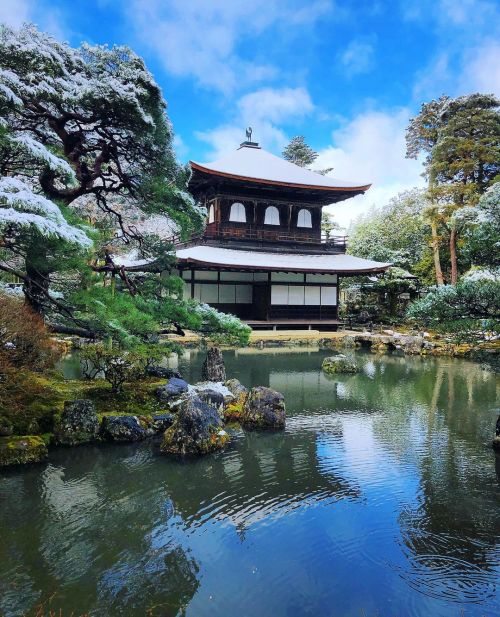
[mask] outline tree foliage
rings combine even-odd
[[[357,220],[349,236],[348,252],[353,255],[384,262],[390,262],[424,278],[429,277],[430,257],[428,244],[429,226],[425,215],[428,205],[428,201],[424,192],[419,189],[402,193],[391,199],[386,206],[371,211]]]
[[[419,114],[410,121],[406,136],[408,157],[415,158],[424,153],[424,174],[429,181],[428,194],[432,206],[428,212],[431,229],[437,283],[443,283],[440,255],[440,236],[447,236],[449,245],[451,283],[456,283],[459,277],[460,257],[460,237],[462,230],[455,214],[458,209],[475,206],[483,193],[495,180],[500,172],[500,101],[495,96],[486,94],[472,94],[454,99],[444,96],[439,99],[423,104]]]
[[[239,321],[214,311],[207,318],[203,305],[183,302],[178,280],[168,276],[174,264],[172,245],[154,233],[145,234],[131,220],[156,216],[167,218],[181,237],[201,227],[205,215],[186,191],[189,171],[177,162],[172,144],[173,132],[161,91],[141,58],[128,48],[83,45],[76,50],[29,25],[17,30],[1,27],[0,38],[0,271],[23,280],[26,299],[35,310],[43,314],[52,327],[64,332],[72,328],[82,335],[107,338],[126,348],[146,341],[173,327],[177,333],[188,327],[210,336],[205,330],[209,321],[215,337],[222,337],[227,329],[229,339],[247,340],[249,329]],[[79,216],[90,203],[104,214],[84,224]],[[136,256],[122,263],[114,256],[125,249]]]
[[[455,335],[458,339],[465,340],[481,339],[489,333],[500,333],[500,277],[495,274],[478,270],[471,272],[468,276],[464,276],[456,285],[446,285],[435,287],[421,299],[413,303],[409,308],[407,313],[408,317],[425,326]]]

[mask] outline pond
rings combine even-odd
[[[325,352],[317,350],[293,351],[281,349],[226,351],[227,375],[239,378],[246,386],[267,385],[284,393],[287,405],[287,426],[284,432],[246,432],[234,428],[232,445],[224,452],[198,459],[175,460],[159,455],[157,444],[90,446],[52,451],[48,465],[0,473],[0,614],[17,617],[42,602],[65,615],[87,613],[98,616],[303,616],[491,616],[500,614],[500,460],[489,446],[498,409],[499,376],[465,360],[354,354],[362,370],[358,375],[327,377],[319,370]],[[203,354],[192,352],[178,363],[188,380],[198,380]]]

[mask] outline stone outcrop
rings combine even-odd
[[[55,423],[54,438],[56,443],[62,445],[76,445],[86,443],[93,441],[98,437],[99,427],[99,423],[94,404],[91,400],[85,399],[80,399],[72,401],[66,401],[64,405],[64,409],[59,418]]]
[[[240,421],[242,416],[245,403],[248,396],[248,389],[244,386],[241,383],[238,379],[229,379],[224,384],[231,393],[233,398],[231,401],[227,401],[224,410],[224,418],[226,422],[235,421]]]
[[[40,436],[11,436],[7,437],[0,437],[0,467],[6,466],[21,465],[40,462],[46,460],[48,456],[48,452],[47,447],[43,440]]]
[[[495,436],[492,444],[495,449],[499,449],[500,451],[500,416],[499,416],[496,423]]]
[[[247,428],[269,428],[280,429],[285,427],[286,415],[284,397],[281,393],[266,387],[256,387],[251,389],[245,401],[240,419],[241,424]]]
[[[151,419],[151,427],[155,435],[156,434],[162,433],[166,430],[172,425],[174,418],[173,414],[168,413],[164,413],[166,414],[161,414],[153,415]]]
[[[191,454],[205,454],[222,449],[229,440],[229,434],[224,430],[222,420],[217,410],[203,402],[196,396],[188,396],[180,403],[172,426],[165,431],[161,447],[163,453],[180,455]]]
[[[350,360],[343,354],[339,354],[337,355],[328,357],[324,359],[322,365],[322,369],[325,373],[329,374],[348,373],[355,373],[359,370],[355,363]]]
[[[224,382],[226,379],[226,372],[222,353],[218,347],[214,347],[209,349],[208,350],[207,355],[202,367],[202,380],[217,382]]]
[[[169,379],[175,378],[182,379],[182,375],[178,371],[165,367],[156,365],[152,365],[147,367],[145,372],[148,376]]]
[[[184,394],[188,392],[189,387],[188,383],[184,380],[173,376],[166,384],[157,388],[156,393],[157,398],[162,402],[168,404],[180,398]]]
[[[110,415],[102,417],[101,430],[101,434],[102,438],[108,441],[121,442],[132,442],[141,441],[153,433],[153,431],[149,432],[141,423],[138,417],[133,415],[123,415],[117,416]]]

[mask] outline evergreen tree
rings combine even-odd
[[[282,153],[284,159],[301,167],[307,167],[313,163],[317,158],[319,154],[306,144],[304,136],[294,136],[291,140]]]
[[[282,153],[284,159],[293,163],[301,167],[307,167],[313,163],[319,155],[309,145],[305,143],[305,138],[302,136],[297,136],[291,139],[291,140]],[[314,169],[313,171],[322,175],[328,174],[334,168],[328,168],[320,170]]]
[[[76,50],[29,25],[16,31],[3,26],[0,31],[0,208],[1,255],[0,270],[22,279],[27,302],[37,311],[44,312],[54,328],[65,331],[76,325],[78,333],[96,337],[109,336],[121,344],[132,344],[173,327],[177,332],[187,326],[208,335],[222,335],[226,332],[242,341],[250,330],[235,319],[182,300],[182,283],[178,278],[162,276],[174,263],[170,244],[153,235],[144,235],[128,219],[129,210],[144,217],[158,215],[172,220],[181,236],[201,227],[205,215],[186,191],[188,171],[177,162],[172,145],[173,134],[160,89],[140,58],[126,47],[83,46]],[[77,215],[84,200],[92,202],[105,216],[97,231],[83,226]],[[137,259],[121,264],[113,257],[119,243],[134,249]]]
[[[444,97],[423,105],[420,114],[411,120],[407,133],[407,156],[415,158],[423,151],[426,155],[424,165],[429,184],[429,195],[432,202],[431,217],[437,281],[443,283],[439,260],[439,240],[437,232],[438,220],[444,221],[449,238],[451,281],[454,285],[458,279],[458,266],[457,243],[459,230],[454,212],[461,207],[476,205],[480,196],[500,172],[500,127],[499,100],[492,95],[474,94],[453,99]]]

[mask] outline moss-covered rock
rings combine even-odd
[[[243,414],[243,409],[249,393],[247,388],[241,384],[240,380],[234,379],[229,379],[224,384],[232,394],[233,400],[226,402],[224,409],[224,420],[227,422],[240,422]]]
[[[48,452],[47,447],[43,439],[39,436],[11,436],[9,437],[0,437],[0,467],[4,466],[23,465],[33,463],[37,463],[46,460],[48,456]]]
[[[222,421],[217,410],[203,402],[197,397],[190,396],[184,399],[180,404],[172,426],[165,431],[161,447],[162,453],[179,455],[192,454],[205,454],[222,449],[229,442],[229,434],[224,430]]]
[[[246,399],[240,421],[243,426],[247,428],[267,428],[280,429],[285,427],[286,414],[284,398],[283,394],[269,388],[260,386],[252,389]]]
[[[99,422],[94,404],[91,400],[85,399],[80,399],[72,401],[66,401],[64,405],[64,410],[56,420],[54,432],[56,443],[62,445],[77,445],[94,441],[98,438],[99,428]]]
[[[13,425],[11,421],[7,418],[4,416],[0,415],[0,437],[12,436],[13,432]]]
[[[359,370],[356,364],[348,359],[345,355],[341,354],[336,355],[328,357],[324,359],[322,365],[322,369],[325,373],[329,374],[346,373],[355,373]]]

